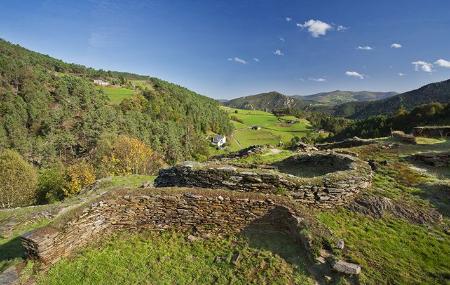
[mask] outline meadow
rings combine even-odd
[[[103,91],[105,95],[109,98],[111,103],[114,104],[120,104],[123,100],[132,96],[135,94],[135,91],[131,89],[122,87],[106,86],[108,87],[98,87],[98,89]]]
[[[277,117],[271,113],[255,110],[243,110],[226,107],[222,107],[229,115],[235,128],[233,135],[228,140],[231,150],[238,150],[253,145],[262,145],[266,144],[275,146],[288,143],[293,137],[303,137],[312,131],[312,127],[308,121],[303,119],[299,119],[293,116],[283,116]],[[256,130],[251,128],[253,127],[260,127]]]

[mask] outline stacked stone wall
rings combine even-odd
[[[213,163],[198,163],[188,162],[160,171],[155,183],[156,187],[171,187],[176,186],[210,188],[224,188],[237,191],[250,192],[259,192],[273,194],[286,194],[305,205],[312,205],[325,208],[329,208],[345,204],[357,193],[370,186],[372,178],[371,167],[366,163],[353,156],[335,153],[318,152],[318,153],[298,155],[287,159],[294,164],[296,160],[300,161],[311,160],[308,162],[327,163],[333,162],[338,165],[338,170],[321,176],[308,178],[300,177],[270,169],[253,169]]]
[[[302,236],[301,232],[306,226],[306,220],[297,212],[283,203],[275,202],[260,194],[250,195],[243,193],[235,193],[230,191],[206,190],[190,192],[194,189],[180,189],[159,191],[151,187],[143,193],[139,191],[105,196],[90,204],[81,211],[75,212],[49,226],[33,231],[22,236],[22,243],[25,249],[27,257],[40,261],[45,268],[89,243],[114,231],[123,230],[130,232],[145,230],[156,230],[160,231],[172,229],[183,232],[191,232],[196,235],[220,235],[238,233],[259,222],[270,223],[280,230],[289,232],[294,238],[307,243],[298,243],[308,248],[313,243],[308,240],[309,236]]]

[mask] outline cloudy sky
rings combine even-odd
[[[154,76],[185,86],[207,96],[218,98],[231,98],[273,90],[289,94],[305,95],[323,91],[342,90],[407,91],[428,83],[450,78],[450,0],[366,0],[330,0],[326,1],[298,0],[289,1],[245,0],[202,1],[192,0],[150,1],[88,0],[70,1],[60,0],[24,1],[6,0],[0,2],[0,37],[26,47],[67,61],[104,69],[127,71]]]

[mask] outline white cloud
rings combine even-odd
[[[391,48],[393,48],[397,49],[402,48],[402,45],[398,43],[393,43],[392,45],[391,43]]]
[[[328,81],[324,78],[308,78],[308,80],[318,82],[325,82]]]
[[[406,75],[406,74],[400,72],[399,71],[398,76],[402,77]]]
[[[284,37],[280,37],[279,39],[280,41],[285,42],[285,38]]]
[[[274,51],[274,54],[278,56],[282,56],[285,54],[279,49],[278,49]]]
[[[361,74],[355,71],[346,71],[345,73],[347,76],[354,77],[361,79],[364,79],[364,75]]]
[[[247,61],[238,57],[230,58],[232,57],[226,59],[229,61],[233,61],[241,64],[247,64]]]
[[[425,72],[432,72],[433,70],[433,65],[434,64],[423,61],[416,61],[411,63],[415,66],[415,70],[417,71],[421,70]]]
[[[291,17],[287,17],[284,19],[288,22],[292,21],[292,18]]]
[[[322,36],[326,35],[328,31],[333,29],[333,27],[329,24],[325,22],[323,22],[319,20],[310,19],[310,20],[305,22],[304,24],[299,24],[298,22],[297,26],[303,28],[307,28],[308,32],[310,32],[312,36],[316,38]]]
[[[441,67],[448,68],[450,68],[450,61],[444,60],[445,59],[440,59],[436,61],[435,64]]]
[[[360,50],[368,50],[366,51],[370,50],[373,50],[373,48],[369,46],[358,46],[357,49]]]
[[[255,57],[255,58],[252,59],[256,62],[260,62],[260,59]]]
[[[342,25],[338,25],[337,27],[337,31],[344,31],[348,29],[349,28]]]

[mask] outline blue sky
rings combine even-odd
[[[287,94],[307,95],[318,92],[336,90],[406,91],[428,83],[450,78],[450,0],[320,0],[272,1],[260,0],[248,1],[242,0],[212,1],[180,0],[140,1],[98,0],[74,1],[56,0],[28,1],[2,0],[0,4],[0,37],[26,47],[64,60],[98,68],[125,71],[154,76],[176,83],[213,98],[231,98],[274,90]]]

